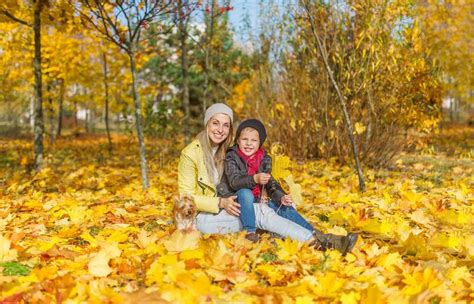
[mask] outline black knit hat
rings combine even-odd
[[[249,127],[254,129],[258,131],[260,142],[260,146],[262,146],[267,136],[266,130],[262,122],[257,119],[248,119],[240,123],[240,124],[236,132],[235,142],[237,143],[237,141],[240,136],[241,131],[246,128]]]

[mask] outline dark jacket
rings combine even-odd
[[[217,192],[219,197],[228,197],[234,195],[239,189],[247,188],[251,190],[257,185],[252,176],[248,175],[248,170],[246,162],[237,154],[237,146],[233,146],[226,152],[225,166],[225,170],[220,183],[217,187]],[[278,182],[272,176],[269,181],[265,186],[267,193],[276,204],[280,204],[281,198],[286,194]],[[271,173],[272,167],[272,161],[270,156],[265,152],[264,156],[257,172],[260,173]]]

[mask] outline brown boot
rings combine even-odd
[[[341,252],[342,255],[346,255],[347,253],[352,251],[357,241],[359,235],[349,232],[347,236],[342,236],[331,234],[325,234],[320,231],[316,229],[312,232],[315,239],[311,244],[315,249],[324,251],[327,249],[335,249]]]
[[[326,251],[328,247],[326,235],[324,234],[320,231],[315,229],[313,232],[313,235],[314,239],[309,245],[314,247],[317,250]]]
[[[327,239],[327,248],[330,249],[335,249],[341,252],[341,253],[344,257],[348,252],[351,252],[355,245],[357,241],[358,237],[358,235],[354,233],[348,233],[347,236],[343,236],[331,234],[324,234]]]
[[[259,237],[257,233],[253,232],[249,232],[251,233],[247,233],[245,237],[248,240],[254,243],[257,243],[259,241]]]

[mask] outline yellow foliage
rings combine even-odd
[[[355,231],[359,232],[359,239],[353,251],[344,257],[334,250],[323,252],[289,239],[271,238],[264,232],[259,243],[254,244],[245,240],[245,233],[212,236],[172,231],[171,197],[177,193],[175,159],[167,159],[164,166],[149,172],[153,186],[149,191],[141,191],[132,147],[126,138],[114,138],[118,148],[103,165],[95,162],[91,156],[100,152],[104,139],[86,137],[74,141],[60,140],[49,158],[56,165],[34,175],[20,169],[22,158],[32,146],[22,141],[0,140],[0,147],[7,147],[7,151],[21,150],[11,158],[14,165],[0,169],[0,209],[0,301],[19,294],[26,298],[48,303],[59,291],[65,301],[95,303],[128,301],[135,296],[135,302],[150,296],[153,302],[194,303],[198,302],[253,303],[268,301],[295,303],[328,302],[355,303],[395,303],[422,302],[427,298],[438,298],[448,303],[467,301],[472,280],[469,270],[463,263],[474,256],[472,209],[469,203],[473,198],[471,178],[474,168],[469,160],[455,161],[455,169],[441,171],[435,160],[415,155],[405,156],[393,170],[368,170],[367,192],[358,194],[354,189],[355,181],[351,168],[324,161],[294,163],[286,156],[279,154],[277,172],[297,201],[304,196],[305,202],[298,205],[298,211],[313,225],[324,232],[342,235]],[[22,265],[31,271],[27,276],[7,276],[7,262]],[[161,141],[151,143],[157,147],[170,145]],[[441,173],[443,182],[434,184]],[[428,192],[425,181],[432,181]],[[160,161],[152,155],[150,162]],[[438,155],[436,161],[448,159]]]
[[[232,94],[227,101],[228,105],[232,108],[234,112],[238,115],[242,113],[246,103],[247,96],[250,90],[252,85],[250,80],[248,79],[244,79],[244,80],[235,86],[233,90]]]

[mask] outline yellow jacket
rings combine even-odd
[[[213,213],[219,213],[218,200],[215,185],[211,181],[205,168],[203,151],[199,140],[196,139],[182,150],[178,167],[178,187],[180,195],[187,194],[191,194],[195,201],[198,211]]]

